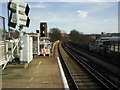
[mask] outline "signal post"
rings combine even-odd
[[[11,50],[11,54],[9,54],[9,57],[5,65],[4,64],[4,69],[7,63],[10,59],[10,58],[13,54],[16,47],[19,47],[20,51],[19,49],[20,53],[19,51],[20,55],[19,57],[21,62],[22,60],[23,62],[23,53],[22,48],[24,45],[24,43],[22,39],[21,39],[23,35],[21,35],[23,27],[29,27],[30,20],[28,16],[29,12],[30,9],[28,4],[27,3],[16,0],[9,0],[8,5],[8,28],[9,26],[8,30],[9,29],[11,28],[9,27],[16,28],[16,25],[19,29],[20,35],[16,44],[13,50]],[[19,42],[19,46],[18,44]]]
[[[40,25],[40,55],[45,56],[50,56],[50,49],[48,45],[52,45],[51,44],[49,40],[49,38],[47,34],[47,22],[41,22]]]

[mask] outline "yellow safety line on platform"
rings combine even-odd
[[[41,61],[38,63],[41,64]]]
[[[30,80],[33,80],[33,78],[30,78]]]
[[[39,61],[39,63],[37,67],[38,70],[40,63],[41,65],[41,61]]]

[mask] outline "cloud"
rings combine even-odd
[[[70,18],[70,17],[62,17],[62,16],[60,16],[60,13],[51,12],[49,11],[49,12],[42,12],[42,14],[39,15],[40,16],[36,15],[37,14],[37,12],[34,12],[34,14],[31,15],[31,18],[37,22],[39,22],[39,21],[46,21],[50,23],[68,23],[68,22],[74,21],[74,18]],[[36,15],[36,16],[35,15]]]
[[[78,10],[77,12],[79,17],[80,16],[82,18],[84,18],[88,16],[88,12],[86,11]]]
[[[94,13],[98,12],[103,11],[106,9],[108,9],[113,7],[117,5],[117,3],[113,3],[103,2],[96,2],[94,6],[88,9],[89,14],[90,13]]]
[[[44,8],[49,7],[49,5],[42,2],[37,2],[39,3],[31,3],[30,6],[32,8]]]
[[[103,22],[109,22],[111,20],[105,19],[104,18]]]
[[[101,31],[110,32],[116,32],[117,30],[117,19],[116,15],[115,13],[111,13],[111,12],[112,11],[108,11],[108,16],[103,15],[103,13],[100,14],[102,15],[96,15],[94,14],[98,13],[102,11],[105,11],[111,9],[113,5],[114,7],[115,3],[78,3],[71,3],[69,4],[73,4],[68,6],[68,8],[64,7],[59,9],[57,6],[53,6],[56,8],[56,10],[53,10],[53,8],[52,3],[43,3],[41,4],[46,4],[50,5],[50,9],[46,8],[41,12],[40,11],[38,15],[38,11],[39,9],[38,7],[36,11],[36,9],[32,11],[30,17],[31,15],[31,24],[30,28],[34,31],[37,29],[39,29],[39,26],[40,22],[45,21],[47,21],[48,25],[48,30],[53,27],[57,27],[61,29],[62,30],[66,30],[67,34],[68,33],[70,29],[71,30],[73,29],[80,30],[80,32],[87,33],[100,33]],[[60,3],[60,6],[65,5],[62,3]],[[66,10],[69,11],[69,7],[70,7],[70,12],[66,12]],[[71,9],[73,7],[77,7],[79,8]],[[36,3],[32,3],[36,5],[38,4]],[[74,4],[79,4],[77,5],[72,5]],[[77,6],[81,6],[82,7],[79,7]],[[115,18],[116,16],[116,19],[113,18]],[[63,16],[64,14],[64,18]],[[77,15],[78,17],[76,17]],[[79,17],[79,19],[77,18]],[[86,18],[87,16],[87,20]],[[27,31],[29,31],[28,29]],[[66,6],[66,3],[65,4]],[[84,8],[85,7],[87,8]],[[61,9],[63,10],[60,10]]]

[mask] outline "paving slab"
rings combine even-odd
[[[33,60],[28,66],[27,68],[8,68],[4,70],[5,73],[7,73],[2,76],[2,88],[63,88],[63,85],[58,65],[57,60],[55,57],[51,57],[45,56],[47,57],[40,56],[36,56]]]

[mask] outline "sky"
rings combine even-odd
[[[26,2],[28,3],[30,7],[30,11],[29,15],[31,22],[30,21],[30,26],[31,27],[27,28],[25,26],[24,31],[29,32],[34,32],[38,29],[39,31],[40,27],[40,22],[47,22],[48,26],[48,30],[49,32],[50,28],[59,28],[64,33],[68,33],[72,30],[74,29],[85,34],[100,34],[101,32],[112,33],[117,33],[118,31],[118,2]],[[7,7],[6,2],[1,2],[0,4],[0,8],[1,9],[2,6],[2,11],[0,9],[0,14],[0,16],[4,16],[6,19],[6,29],[7,27]]]

